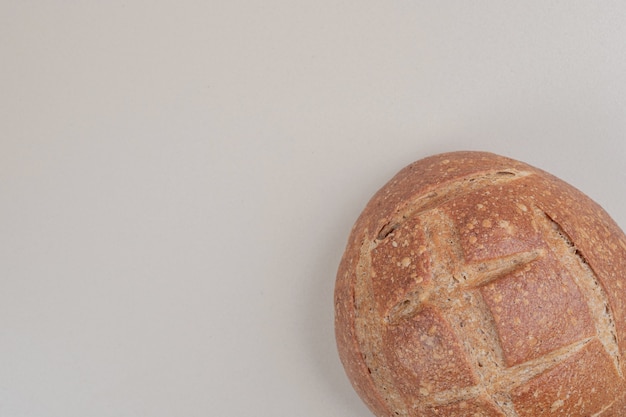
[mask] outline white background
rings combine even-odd
[[[595,198],[624,227],[626,222],[626,2],[620,1],[237,1],[5,1],[0,2],[0,416],[118,417],[123,416],[263,416],[360,417],[370,415],[348,383],[335,351],[332,296],[336,269],[352,224],[371,195],[405,164],[435,153],[463,149],[487,150],[516,158],[556,174]]]

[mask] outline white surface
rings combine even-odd
[[[348,384],[334,349],[332,294],[335,273],[350,227],[371,195],[405,164],[434,153],[462,149],[488,150],[528,162],[562,177],[600,202],[623,227],[626,223],[626,2],[554,1],[219,1],[200,2],[30,2],[4,1],[0,6],[0,398],[0,416],[266,416],[359,417],[369,415]]]

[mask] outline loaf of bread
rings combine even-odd
[[[407,166],[373,196],[354,226],[338,271],[335,292],[335,326],[338,349],[344,368],[356,391],[376,416],[491,416],[520,417],[563,416],[626,417],[626,238],[618,226],[599,205],[570,185],[541,170],[508,158],[481,152],[455,152],[429,157]]]

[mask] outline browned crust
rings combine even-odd
[[[422,159],[403,169],[373,196],[354,226],[338,271],[335,292],[335,326],[338,351],[348,376],[357,392],[376,416],[458,415],[452,412],[443,415],[440,410],[484,404],[483,415],[518,416],[523,408],[513,393],[523,392],[524,387],[554,369],[545,358],[564,364],[590,343],[601,348],[607,369],[613,369],[619,387],[589,398],[587,412],[610,414],[625,401],[626,345],[626,236],[602,208],[578,190],[544,171],[511,159],[484,152],[453,152]],[[428,232],[428,220],[439,216],[436,224],[450,224],[449,232],[439,231],[426,240],[432,243],[439,238],[458,242],[458,248],[439,255],[467,263],[462,274],[471,275],[474,267],[477,272],[472,284],[454,291],[466,291],[476,302],[469,302],[466,313],[470,317],[486,316],[469,322],[470,329],[460,331],[457,311],[436,313],[451,323],[458,342],[465,346],[465,361],[478,361],[487,365],[458,376],[460,382],[445,389],[449,376],[434,383],[439,393],[428,392],[434,385],[409,388],[402,383],[408,378],[394,361],[398,357],[383,334],[400,318],[419,314],[425,301],[441,304],[428,289],[443,285],[437,279],[460,272],[452,269],[437,271],[442,262],[433,262],[430,281],[423,281],[407,291],[390,281],[387,289],[378,280],[376,292],[406,293],[406,299],[374,301],[372,282],[372,250],[388,238],[406,234],[407,221],[426,213],[422,226]],[[513,332],[515,317],[496,317],[495,304],[500,297],[512,297],[516,274],[523,279],[527,268],[542,270],[547,261],[554,270],[553,258],[565,260],[560,265],[564,273],[572,276],[566,299],[575,310],[585,303],[590,309],[573,318],[578,335],[561,332],[546,345],[517,351],[515,337],[549,337],[532,323],[517,323],[522,331]],[[503,193],[496,200],[502,228],[518,235],[513,241],[494,228],[481,234],[461,226],[472,216],[486,225],[489,219],[481,219],[474,206],[485,193]],[[466,337],[467,333],[489,327],[496,332],[480,340]],[[390,258],[399,254],[399,249],[389,245],[377,249]],[[500,338],[492,354],[482,347],[494,343],[494,338]],[[438,368],[433,364],[414,375]],[[555,311],[543,317],[557,317]],[[393,331],[402,335],[402,326]],[[501,284],[504,276],[511,284]],[[451,353],[456,350],[448,343]]]

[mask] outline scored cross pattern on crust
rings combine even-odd
[[[384,364],[386,360],[378,354],[383,342],[381,335],[383,327],[395,326],[418,315],[426,308],[435,308],[452,329],[478,379],[477,383],[442,391],[426,392],[409,407],[419,411],[481,397],[491,400],[505,417],[519,417],[511,396],[512,390],[523,385],[581,351],[593,339],[599,340],[615,365],[617,374],[622,378],[615,326],[606,296],[593,271],[558,224],[539,208],[533,208],[534,220],[544,241],[551,247],[569,248],[569,255],[559,261],[570,274],[585,298],[597,334],[590,336],[581,335],[580,339],[556,348],[540,356],[507,366],[494,319],[481,293],[481,288],[522,269],[545,256],[548,249],[541,247],[488,260],[470,263],[466,261],[459,233],[453,221],[431,201],[417,209],[412,209],[384,228],[378,235],[379,242],[390,236],[403,220],[413,216],[419,217],[423,228],[431,265],[431,284],[412,290],[388,310],[382,321],[373,315],[375,310],[369,302],[361,304],[361,319],[356,322],[361,332],[375,333],[366,349]],[[388,400],[394,408],[401,409],[401,394],[392,391],[393,379],[389,371],[379,366],[376,370],[377,377],[389,388]],[[371,250],[379,244],[375,241],[371,246],[363,245],[357,276],[370,276],[371,262]],[[438,204],[459,197],[462,193],[454,190],[453,195],[435,194]],[[357,299],[366,293],[372,294],[372,287],[371,282],[357,290]],[[602,410],[594,414],[601,415]],[[480,184],[477,189],[487,184]]]
[[[491,397],[508,417],[517,416],[507,393],[514,385],[518,385],[544,371],[555,363],[536,363],[522,380],[513,372],[503,379],[503,371],[506,367],[493,320],[490,316],[478,289],[483,286],[516,270],[533,261],[542,254],[542,250],[533,250],[474,264],[465,264],[463,253],[456,229],[449,219],[439,210],[433,209],[423,219],[432,265],[433,288],[426,293],[412,294],[390,310],[387,320],[392,324],[415,315],[424,305],[436,305],[447,321],[452,324],[462,324],[452,326],[458,339],[462,344],[479,378],[480,384],[463,389],[456,389],[450,392],[440,392],[420,402],[424,405],[441,405],[456,401],[468,399],[484,393]],[[454,304],[447,301],[454,299]]]

